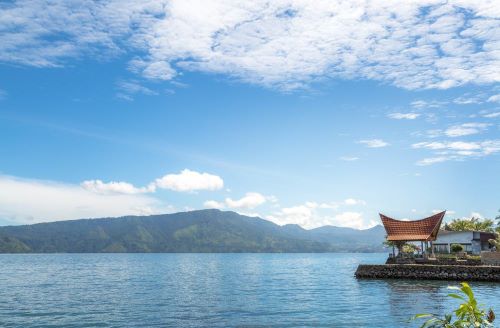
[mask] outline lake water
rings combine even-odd
[[[353,275],[358,263],[384,263],[386,254],[49,254],[45,255],[0,255],[0,327],[7,327],[267,327],[410,327],[416,325],[405,323],[412,314],[425,312],[444,313],[456,305],[457,301],[446,297],[448,282],[385,280],[356,280]],[[493,306],[500,315],[500,284],[472,283],[480,302]]]

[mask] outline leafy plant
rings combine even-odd
[[[496,238],[494,239],[489,239],[488,241],[491,245],[495,247],[497,252],[500,252],[500,234],[498,233],[496,233]]]
[[[461,244],[451,244],[450,248],[453,253],[463,252],[464,248]]]
[[[481,256],[479,255],[472,255],[468,254],[466,258],[470,260],[474,260],[479,261],[481,260]]]
[[[413,253],[420,248],[415,245],[410,243],[406,243],[402,248],[402,251],[405,253]]]
[[[460,287],[449,287],[450,289],[454,289],[460,291],[460,294],[454,293],[449,294],[448,296],[463,301],[457,309],[441,318],[433,314],[419,314],[413,317],[412,320],[429,318],[428,320],[422,324],[421,328],[474,328],[491,327],[495,319],[495,315],[492,309],[487,312],[478,305],[471,287],[467,283],[463,282]]]

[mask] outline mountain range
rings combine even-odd
[[[148,252],[198,252],[202,253],[249,252],[378,252],[383,251],[382,243],[386,233],[381,225],[366,230],[329,226],[308,230],[296,225],[288,225],[280,226],[262,218],[245,216],[233,212],[210,209],[159,215],[143,216],[128,216],[116,218],[84,219],[43,223],[29,225],[0,227],[0,253],[53,253]]]

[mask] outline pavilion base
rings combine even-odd
[[[487,266],[447,265],[408,264],[384,264],[382,265],[359,265],[355,274],[356,278],[363,279],[407,279],[430,280],[445,280],[468,281],[479,281],[500,282],[500,266]]]

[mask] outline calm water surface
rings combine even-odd
[[[446,297],[448,282],[385,280],[356,280],[353,275],[358,263],[383,263],[386,254],[52,254],[48,255],[0,255],[0,327],[247,327],[413,327],[405,321],[413,314],[425,312],[443,313],[458,303]],[[500,284],[474,283],[474,287],[481,302],[493,306],[500,315]]]

